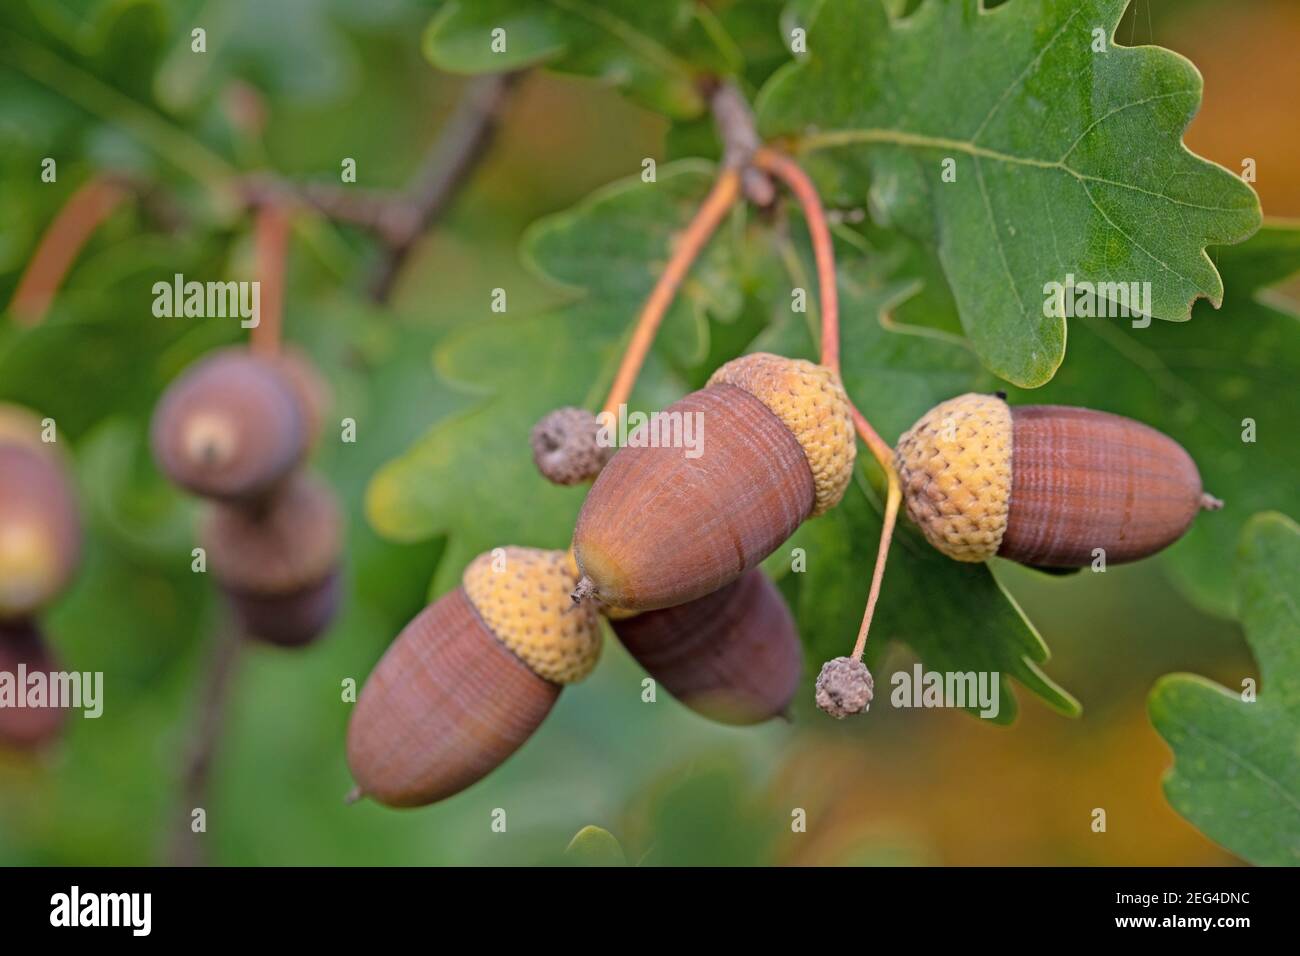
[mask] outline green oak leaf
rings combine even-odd
[[[644,105],[678,119],[699,115],[707,107],[698,82],[705,74],[731,74],[738,66],[739,54],[706,5],[690,0],[661,0],[655,3],[631,0],[449,0],[431,21],[424,39],[425,56],[438,68],[457,73],[494,73],[542,64],[556,71],[600,79],[619,88]],[[495,30],[498,42],[504,42],[505,50],[493,49]]]
[[[586,489],[553,487],[535,471],[528,439],[531,428],[546,413],[565,404],[597,409],[609,385],[638,308],[656,280],[673,242],[709,189],[715,171],[710,163],[686,162],[662,166],[655,184],[634,178],[601,190],[573,209],[537,223],[525,239],[524,257],[546,278],[573,291],[572,303],[541,315],[504,316],[463,326],[438,344],[434,356],[435,373],[469,399],[469,408],[429,410],[435,423],[423,437],[376,473],[367,491],[367,517],[382,536],[411,542],[447,534],[447,552],[432,588],[436,594],[453,585],[474,555],[505,544],[554,548],[567,546]],[[726,250],[732,244],[725,228],[692,270],[673,312],[687,317],[736,307],[728,289],[740,272]],[[671,363],[675,349],[655,347],[633,395],[637,407],[661,408],[689,389]],[[702,326],[691,318],[681,320],[697,330]]]
[[[1191,674],[1168,674],[1157,683],[1149,699],[1150,719],[1174,752],[1175,762],[1163,784],[1170,804],[1209,837],[1246,860],[1259,865],[1300,865],[1300,676],[1300,526],[1279,513],[1261,513],[1246,525],[1237,554],[1237,587],[1242,627],[1260,666],[1261,686],[1255,700],[1242,700],[1242,694]]]
[[[929,670],[1000,673],[999,708],[994,722],[1011,723],[1018,709],[1010,681],[1012,677],[1063,714],[1077,715],[1080,705],[1040,670],[1049,655],[1044,641],[985,564],[958,563],[937,552],[902,518],[896,534],[868,647],[868,662],[875,668],[889,642],[905,643]],[[901,236],[881,234],[869,240],[847,230],[838,230],[837,262],[841,303],[843,377],[847,391],[887,441],[891,442],[931,406],[958,393],[988,387],[988,378],[968,345],[961,339],[928,330],[895,325],[891,313],[921,293],[921,286],[914,278],[915,245]],[[879,475],[874,461],[860,445],[858,473],[840,506],[805,524],[765,565],[778,578],[794,609],[814,666],[851,650],[866,598],[881,528],[883,498],[865,478],[865,469]],[[787,310],[755,347],[814,358],[812,316],[797,316]],[[783,255],[797,287],[812,288],[808,253]],[[886,674],[875,670],[878,702],[885,707],[891,688]],[[808,561],[805,573],[790,573],[792,550],[802,547]]]
[[[1242,245],[1213,249],[1226,287],[1222,308],[1216,314],[1202,301],[1190,323],[1133,327],[1132,319],[1075,319],[1072,325],[1070,355],[1053,381],[1046,388],[1012,396],[1012,400],[1084,405],[1137,418],[1179,440],[1197,462],[1205,489],[1226,502],[1222,511],[1200,513],[1186,535],[1160,556],[1180,589],[1204,610],[1231,617],[1235,600],[1229,576],[1223,573],[1223,556],[1231,553],[1247,519],[1257,511],[1274,510],[1300,515],[1300,445],[1295,441],[1294,424],[1300,417],[1300,401],[1294,385],[1300,378],[1300,306],[1268,288],[1300,271],[1300,224],[1271,223]]]
[[[564,852],[565,863],[570,865],[592,867],[619,866],[627,866],[628,862],[623,848],[617,839],[608,830],[589,824],[579,831],[570,842]]]
[[[1202,80],[1190,62],[1166,49],[1116,47],[1111,36],[1128,0],[1013,0],[988,11],[976,0],[931,0],[906,19],[891,20],[880,0],[824,0],[809,30],[807,57],[777,73],[761,92],[758,115],[764,135],[788,137],[837,203],[869,206],[877,222],[911,231],[935,249],[958,305],[962,325],[987,367],[1010,382],[1030,388],[1050,380],[1065,355],[1066,320],[1045,308],[1046,288],[1053,281],[1150,282],[1149,314],[1159,319],[1185,321],[1198,297],[1220,304],[1224,287],[1204,247],[1244,240],[1260,225],[1259,203],[1253,191],[1233,174],[1188,152],[1180,137],[1200,102]],[[956,178],[945,182],[945,165]]]

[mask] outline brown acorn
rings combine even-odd
[[[831,508],[840,500],[851,476],[856,448],[849,402],[834,372],[812,363],[758,352],[720,366],[705,387],[668,407],[665,421],[697,421],[698,448],[639,446],[649,431],[639,428],[601,471],[581,510],[574,536],[574,554],[584,578],[576,598],[591,596],[605,604],[636,611],[676,606],[706,595],[733,581],[776,549],[805,519]]]
[[[305,472],[295,472],[275,493],[256,507],[213,503],[205,514],[200,536],[214,573],[248,635],[276,644],[295,647],[309,642],[325,630],[336,612],[339,594],[338,569],[342,549],[343,521],[331,488]]]
[[[74,493],[63,472],[60,459],[37,445],[0,440],[0,620],[25,618],[49,603],[68,583],[79,561],[81,533]]]
[[[66,720],[66,710],[59,707],[18,706],[20,696],[19,682],[22,677],[38,672],[47,674],[60,670],[60,666],[35,623],[29,620],[0,622],[0,746],[26,750],[37,750],[57,738]],[[14,694],[12,701],[5,699]]]
[[[228,501],[252,501],[268,493],[304,458],[309,442],[309,422],[300,393],[278,360],[261,357],[244,348],[231,347],[206,357],[190,367],[167,388],[155,411],[151,428],[152,447],[159,466],[175,483],[201,496]]]
[[[547,716],[564,685],[584,678],[594,666],[601,650],[598,617],[591,605],[574,607],[569,596],[577,581],[576,569],[566,552],[510,547],[482,555],[468,566],[461,585],[422,611],[403,630],[373,670],[362,691],[349,724],[346,755],[360,794],[394,807],[421,806],[449,797],[487,775],[520,747]]]
[[[313,446],[320,436],[325,416],[332,401],[332,393],[329,385],[305,351],[286,342],[271,360],[282,374],[294,393],[305,422],[308,447]]]
[[[623,645],[657,682],[686,706],[712,720],[735,725],[755,724],[786,713],[797,689],[802,671],[802,648],[792,616],[779,591],[761,570],[755,567],[724,588],[682,605],[624,617],[616,613],[610,615],[612,628]]]
[[[1145,424],[1109,413],[1067,406],[1010,406],[999,396],[968,394],[940,404],[923,416],[897,443],[896,461],[908,513],[934,547],[959,561],[981,561],[995,555],[1042,568],[1080,568],[1093,562],[1102,552],[1107,563],[1131,562],[1158,552],[1183,536],[1200,509],[1221,507],[1221,503],[1204,493],[1196,464],[1177,442]]]

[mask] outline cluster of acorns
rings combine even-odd
[[[155,411],[151,432],[153,452],[161,469],[177,485],[209,500],[201,520],[200,543],[244,633],[283,647],[308,644],[327,627],[337,609],[343,522],[333,491],[301,467],[319,433],[329,392],[307,357],[289,348],[268,357],[244,347],[229,347],[205,357],[186,369],[166,390]]]
[[[820,364],[755,353],[719,367],[705,388],[676,401],[666,412],[704,415],[706,442],[699,456],[631,441],[613,456],[598,441],[596,416],[581,409],[561,409],[541,421],[532,435],[535,462],[550,479],[564,484],[595,480],[580,512],[570,552],[505,547],[473,561],[458,588],[421,612],[399,635],[364,686],[348,729],[348,759],[360,794],[392,806],[418,806],[446,798],[485,776],[526,741],[550,710],[562,686],[587,676],[600,654],[600,614],[632,654],[662,686],[698,712],[733,723],[755,723],[785,712],[799,684],[802,654],[793,620],[777,590],[757,567],[805,521],[837,505],[852,477],[856,453],[852,407],[835,372]],[[899,439],[895,459],[908,514],[934,547],[958,561],[983,561],[996,555],[1042,568],[1078,568],[1094,561],[1100,548],[1109,563],[1137,560],[1181,537],[1200,508],[1219,505],[1202,491],[1198,469],[1177,442],[1138,422],[1093,410],[1056,406],[1010,407],[1001,396],[968,394],[936,406]],[[872,677],[859,659],[842,657],[828,663],[817,680],[817,705],[838,718],[868,709]]]
[[[69,584],[80,559],[81,531],[74,492],[66,474],[64,458],[56,443],[42,440],[42,422],[24,408],[0,404],[0,672],[11,676],[16,691],[20,673],[54,672],[60,668],[36,618]],[[66,711],[56,706],[19,706],[16,700],[0,707],[0,744],[25,750],[38,748],[56,738],[63,724]]]

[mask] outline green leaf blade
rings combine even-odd
[[[1263,865],[1300,865],[1300,681],[1300,527],[1280,513],[1256,514],[1243,533],[1237,564],[1242,621],[1248,641],[1261,666],[1262,684],[1254,701],[1193,675],[1176,674],[1160,679],[1147,703],[1152,723],[1174,752],[1176,762],[1165,778],[1165,794],[1173,807],[1212,839],[1251,862]]]
[[[891,22],[878,0],[827,0],[811,28],[808,59],[779,73],[763,90],[759,118],[766,135],[795,137],[798,148],[819,169],[833,168],[839,191],[867,200],[877,220],[905,228],[934,244],[958,304],[962,325],[989,369],[1015,384],[1030,388],[1049,381],[1064,357],[1066,319],[1047,310],[1051,282],[1150,283],[1149,315],[1166,320],[1186,320],[1197,297],[1219,303],[1223,286],[1204,250],[1207,244],[1241,241],[1260,225],[1259,202],[1250,188],[1230,173],[1186,151],[1180,137],[1200,101],[1200,77],[1189,62],[1165,50],[1115,47],[1109,39],[1127,0],[1012,2],[986,12],[973,0],[931,0],[907,20]],[[1106,35],[1106,52],[1092,52],[1097,29]],[[956,180],[944,181],[945,163]]]

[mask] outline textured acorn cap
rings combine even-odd
[[[1012,485],[1013,421],[1008,404],[998,396],[968,393],[935,406],[899,439],[894,457],[908,513],[934,547],[955,560],[976,563],[996,555],[1007,527]]]
[[[595,666],[601,650],[601,635],[597,611],[590,601],[575,605],[570,597],[580,578],[570,552],[507,546],[501,556],[492,551],[479,556],[466,568],[462,583],[468,597],[492,633],[537,675],[560,685],[575,682],[587,676]]]
[[[803,449],[813,476],[815,499],[812,516],[820,515],[839,503],[851,478],[856,454],[856,445],[850,402],[837,376],[828,368],[805,360],[788,358],[767,353],[753,353],[728,362],[713,372],[708,384],[729,384],[747,391],[766,405],[794,435]]]

